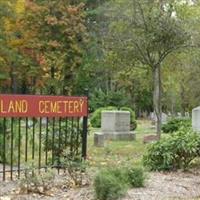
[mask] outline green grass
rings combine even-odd
[[[92,167],[99,167],[97,168],[107,167],[118,166],[123,165],[121,166],[127,165],[140,166],[142,163],[142,157],[146,150],[148,145],[144,145],[143,143],[143,139],[144,135],[151,134],[155,134],[155,130],[151,128],[151,124],[149,121],[139,120],[138,122],[137,120],[138,126],[136,130],[135,129],[136,136],[136,140],[134,141],[105,141],[105,147],[95,147],[93,144],[94,132],[100,130],[96,129],[91,129],[90,134],[88,140],[88,155],[89,165]]]
[[[127,165],[140,166],[142,163],[142,157],[145,152],[148,145],[143,145],[143,139],[144,135],[151,134],[155,134],[155,130],[152,129],[150,121],[138,120],[138,126],[135,131],[136,135],[136,141],[105,141],[105,147],[102,148],[96,147],[93,144],[94,132],[99,131],[99,129],[91,129],[88,139],[88,162],[90,167],[95,167],[99,168],[106,167],[118,166],[123,165],[121,166]],[[18,141],[18,127],[15,123],[14,132],[15,130],[14,155],[13,154],[14,161],[14,165],[17,164],[18,156],[18,147],[17,149]],[[37,123],[35,130],[35,159],[36,164],[38,163],[39,149],[38,150],[39,142],[39,128]],[[25,151],[25,127],[21,127],[21,162],[24,163]],[[29,138],[28,141],[28,160],[32,162],[32,127],[28,131]],[[42,163],[43,165],[45,160],[44,158],[45,152],[42,143]],[[7,152],[8,164],[10,160],[10,151]],[[8,141],[7,148],[10,149],[10,141]],[[41,132],[45,132],[44,126]],[[49,152],[49,157],[51,157],[51,152]]]
[[[94,140],[94,133],[100,131],[100,129],[92,129],[90,130],[90,134],[88,138],[88,162],[90,167],[100,168],[118,166],[130,165],[135,166],[142,166],[142,159],[147,150],[148,144],[143,144],[143,139],[145,135],[154,134],[155,134],[156,129],[152,129],[152,125],[150,121],[148,120],[138,120],[137,123],[138,125],[136,131],[135,129],[136,136],[136,140],[134,141],[110,141],[112,140],[105,141],[105,146],[103,147],[96,147],[95,148],[93,138]],[[196,159],[192,164],[194,167],[199,166],[200,160],[200,159]],[[170,137],[169,136],[169,134],[162,134],[162,138]]]

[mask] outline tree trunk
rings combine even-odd
[[[153,98],[154,110],[156,115],[157,121],[157,125],[156,129],[158,137],[160,138],[161,136],[161,120],[162,114],[161,97],[161,69],[160,65],[156,65],[155,67],[154,65],[153,72],[153,81],[154,85],[153,92]]]
[[[49,94],[54,95],[56,94],[55,87],[54,79],[55,77],[55,67],[53,66],[51,66],[51,73],[50,71],[51,75],[51,79],[53,83],[53,84],[50,85],[50,89]]]
[[[187,105],[186,100],[185,95],[186,97],[185,92],[186,94],[185,89],[183,84],[184,84],[183,80],[182,79],[181,89],[180,87],[181,91],[180,93],[181,101],[181,116],[184,117],[185,117],[186,107],[186,103]]]
[[[17,92],[17,82],[16,75],[14,71],[14,65],[15,64],[11,63],[10,73],[11,85],[10,89],[12,94],[16,94]]]

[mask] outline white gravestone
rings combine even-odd
[[[168,121],[168,115],[167,114],[162,112],[161,118],[161,122],[162,124],[166,124]],[[151,113],[150,115],[150,119],[155,123],[157,123],[157,118],[155,113]]]
[[[133,140],[135,139],[135,135],[134,132],[130,131],[130,112],[128,111],[102,111],[101,116],[101,134],[103,134],[105,139],[120,140]],[[97,132],[96,134],[98,134]]]
[[[192,112],[192,127],[194,131],[196,131],[200,132],[200,106],[198,107],[193,109]]]
[[[102,132],[122,132],[129,132],[130,130],[130,112],[128,111],[102,111],[101,116],[101,128]]]
[[[42,125],[46,126],[47,124],[47,118],[42,118],[41,122],[42,124]]]

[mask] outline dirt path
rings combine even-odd
[[[151,173],[145,188],[135,189],[129,190],[127,196],[122,200],[152,200],[173,199],[189,199],[200,198],[200,174],[199,172],[193,173],[173,172],[175,173]]]
[[[200,199],[200,171],[191,173],[189,172],[185,173],[181,172],[167,173],[150,173],[148,179],[144,188],[133,189],[129,190],[126,196],[121,200],[168,200],[183,199],[187,200],[194,199]],[[92,188],[92,184],[83,188],[79,189],[67,189],[62,187],[57,185],[49,194],[49,196],[41,195],[37,194],[21,195],[15,193],[15,189],[18,187],[16,182],[1,182],[0,191],[0,200],[34,200],[38,199],[51,200],[94,200],[94,193]]]

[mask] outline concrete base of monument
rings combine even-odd
[[[113,140],[130,141],[135,140],[136,137],[134,132],[132,131],[128,132],[103,132],[105,133],[101,132],[96,132],[94,135],[94,145],[97,146],[104,146],[104,140]]]
[[[134,132],[105,132],[104,134],[103,132],[105,140],[113,140],[126,141],[135,140],[136,137]]]

